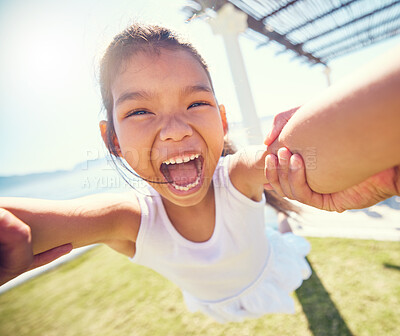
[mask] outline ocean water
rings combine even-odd
[[[57,200],[76,198],[96,193],[109,192],[119,192],[131,190],[130,188],[106,159],[79,164],[73,170],[51,172],[18,176],[0,177],[0,196],[41,198]]]

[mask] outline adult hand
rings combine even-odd
[[[4,209],[0,209],[0,285],[5,283],[23,273],[30,270],[46,264],[68,253],[72,250],[72,245],[68,244],[60,246],[33,256],[32,247],[30,227],[23,222],[8,211]]]
[[[280,148],[278,151],[278,157],[272,154],[267,155],[266,160],[266,176],[269,182],[265,189],[275,190],[280,195],[323,210],[342,212],[349,209],[357,209],[369,207],[392,196],[400,194],[400,166],[396,166],[377,173],[359,184],[339,192],[328,194],[319,194],[310,189],[307,183],[306,178],[304,161],[300,155],[291,153],[287,148]]]

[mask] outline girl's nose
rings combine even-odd
[[[161,140],[164,141],[168,140],[179,141],[186,137],[187,136],[191,136],[193,133],[192,127],[186,123],[186,122],[175,117],[174,117],[169,118],[169,119],[161,130],[160,135]]]

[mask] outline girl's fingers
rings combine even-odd
[[[292,154],[287,148],[284,147],[279,149],[277,153],[278,155],[279,166],[278,169],[278,175],[280,186],[285,196],[289,198],[289,199],[293,199],[293,196],[288,177],[289,173],[289,164],[290,158]]]
[[[272,187],[275,192],[277,192],[280,196],[285,197],[280,185],[277,169],[278,165],[278,160],[276,156],[272,154],[268,154],[265,159],[266,175],[267,180],[268,180],[269,187]]]
[[[268,146],[271,145],[278,136],[286,124],[288,120],[284,115],[280,114],[279,114],[274,117],[272,128],[272,129],[265,139],[264,144]]]
[[[299,108],[301,106],[299,106],[286,111],[282,112],[278,114],[274,117],[272,128],[272,129],[265,139],[264,144],[268,146],[272,144],[277,137],[278,137],[282,130],[289,120],[293,115]]]
[[[266,183],[268,184],[264,184],[264,189],[267,190],[273,190],[274,189],[270,183]]]

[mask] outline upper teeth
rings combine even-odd
[[[162,162],[168,165],[171,164],[175,164],[175,163],[179,164],[185,162],[185,163],[198,158],[199,156],[199,154],[193,154],[189,156],[187,156],[187,155],[179,157],[177,157],[165,160],[166,161]]]

